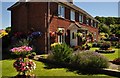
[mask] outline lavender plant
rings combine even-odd
[[[76,54],[74,54],[73,58],[71,63],[73,64],[77,64],[76,65],[81,67],[82,68],[107,68],[109,66],[108,61],[106,58],[98,53],[94,52],[86,51],[82,52],[80,52]]]

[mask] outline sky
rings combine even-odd
[[[93,0],[91,3],[89,0],[89,2],[86,0],[83,1],[83,0],[80,1],[82,2],[80,2],[77,0],[76,1],[74,0],[74,4],[76,5],[87,12],[94,17],[97,16],[112,17],[118,17],[118,4],[117,0],[111,1],[113,0],[111,0],[104,2],[99,2],[100,1],[98,0],[98,2],[95,2],[95,0]],[[0,3],[0,10],[1,8],[0,13],[0,20],[3,20],[1,21],[0,22],[0,29],[3,29],[9,26],[11,26],[11,12],[6,9],[11,6],[11,5],[15,3],[16,0],[8,1],[10,0],[5,1],[5,0],[1,2]]]

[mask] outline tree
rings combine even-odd
[[[97,16],[94,18],[96,19],[101,23],[105,23],[106,19],[105,21],[105,17],[101,17]]]
[[[11,27],[8,27],[4,30],[8,33],[11,32]]]
[[[105,24],[109,26],[111,25],[109,24],[115,24],[114,18],[113,17],[109,17],[107,18],[106,19]]]
[[[110,34],[110,30],[109,27],[104,24],[100,24],[99,29],[101,30],[99,31],[105,33]]]

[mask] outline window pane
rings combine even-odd
[[[75,12],[71,10],[71,20],[73,20],[74,22],[75,18]]]
[[[79,22],[81,22],[82,24],[83,20],[83,15],[81,13],[79,16]]]
[[[64,6],[60,5],[58,7],[58,16],[63,17],[64,17],[65,13],[65,9]]]

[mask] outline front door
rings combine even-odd
[[[77,33],[77,29],[73,29],[71,30],[70,31],[70,45],[73,46],[77,46],[77,36],[75,34]]]

